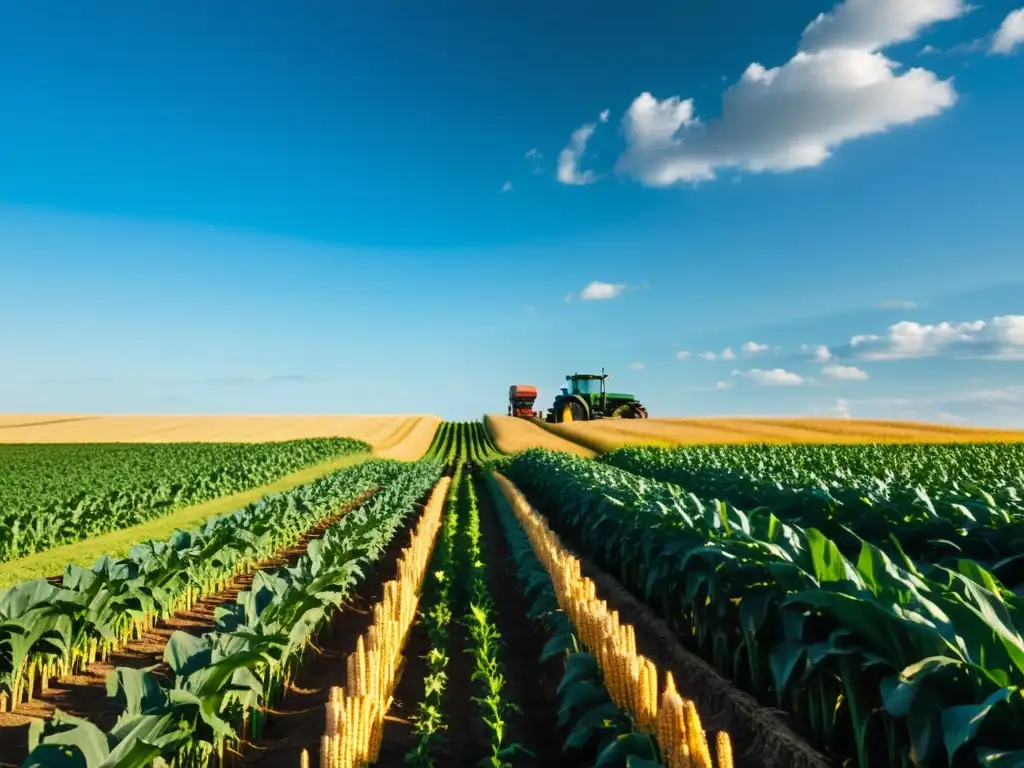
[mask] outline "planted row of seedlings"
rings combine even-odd
[[[105,733],[91,722],[56,713],[50,720],[33,723],[28,765],[42,764],[57,750],[76,749],[87,768],[151,764],[158,759],[171,768],[230,764],[238,758],[242,744],[259,741],[267,714],[281,699],[289,682],[309,654],[312,640],[331,619],[363,576],[364,570],[379,558],[411,512],[439,478],[442,467],[434,461],[395,465],[383,487],[367,502],[333,522],[321,538],[311,541],[296,564],[254,574],[251,588],[238,594],[235,602],[218,608],[214,630],[200,637],[180,631],[171,636],[162,657],[174,681],[166,684],[151,671],[119,667],[108,677],[108,689],[122,712],[114,728]]]
[[[563,718],[577,723],[568,743],[574,747],[596,742],[596,765],[665,765],[674,768],[733,768],[732,744],[727,732],[719,731],[715,740],[714,756],[695,704],[680,697],[670,672],[664,675],[664,690],[659,697],[659,672],[653,662],[638,653],[633,626],[621,622],[617,613],[598,597],[595,583],[583,576],[580,561],[569,553],[544,521],[511,482],[497,474],[493,480],[510,507],[515,523],[506,515],[506,531],[519,524],[537,562],[547,576],[555,600],[574,631],[552,642],[551,650],[563,649],[567,653],[566,674],[559,691],[572,691],[563,701]],[[514,528],[509,538],[520,538]]]
[[[373,623],[365,634],[358,639],[356,649],[347,659],[347,686],[332,687],[326,709],[327,720],[326,731],[321,741],[319,764],[324,768],[352,768],[374,762],[378,757],[383,735],[384,718],[390,706],[402,667],[402,655],[416,612],[427,566],[441,527],[443,508],[451,480],[445,477],[438,482],[411,538],[398,561],[396,578],[385,584],[383,599],[373,607]],[[309,766],[309,752],[303,751],[300,765]]]
[[[197,601],[223,590],[234,578],[247,573],[353,503],[362,500],[406,471],[401,462],[367,461],[283,493],[271,495],[232,513],[212,518],[190,531],[177,530],[165,541],[148,541],[134,545],[125,558],[101,557],[90,569],[67,564],[59,586],[42,579],[16,585],[0,592],[0,700],[0,711],[16,712],[19,705],[47,692],[53,682],[81,673],[98,660],[104,661],[114,652],[175,613],[190,610]]]

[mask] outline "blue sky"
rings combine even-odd
[[[47,2],[0,5],[0,412],[432,412],[451,419],[503,411],[509,383],[535,383],[546,405],[568,371],[608,367],[616,389],[636,392],[654,415],[793,414],[922,419],[1024,427],[1024,143],[1024,13],[1011,2],[888,0],[688,3],[545,2],[485,3]]]

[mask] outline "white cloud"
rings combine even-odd
[[[696,117],[693,100],[674,96],[660,101],[647,91],[636,98],[622,120],[628,146],[615,170],[634,176],[646,185],[656,187],[715,179],[717,169],[734,168],[754,173],[791,171],[821,165],[840,144],[939,114],[953,106],[957,97],[951,81],[940,81],[934,73],[918,67],[899,72],[899,65],[879,52],[885,46],[912,38],[930,24],[956,17],[968,9],[961,0],[845,0],[830,13],[821,15],[806,28],[800,50],[787,63],[770,69],[754,62],[723,96],[722,116],[705,124]]]
[[[830,361],[832,358],[832,354],[827,346],[823,345],[813,345],[803,344],[801,348],[804,352],[810,354],[815,362],[824,363]]]
[[[586,124],[574,131],[571,135],[569,143],[559,154],[557,166],[557,178],[561,183],[571,185],[585,185],[598,180],[596,175],[592,170],[580,171],[578,165],[587,143],[595,130],[595,124]]]
[[[564,303],[570,303],[575,299],[574,294],[570,293],[565,295],[564,300],[563,298]]]
[[[752,355],[758,354],[770,350],[770,345],[766,344],[762,344],[752,341],[748,341],[742,345],[742,352]]]
[[[736,355],[730,347],[726,347],[722,352],[720,356],[722,360],[736,360]]]
[[[881,360],[895,360],[944,356],[998,360],[1024,360],[1024,315],[1004,315],[985,320],[958,322],[945,321],[935,324],[923,324],[911,321],[903,321],[890,326],[885,337],[872,334],[854,336],[849,344],[855,355],[864,359]]]
[[[716,390],[727,390],[733,388],[733,383],[730,381],[718,381],[715,387]]]
[[[589,284],[580,292],[579,297],[582,300],[607,300],[616,298],[627,288],[627,284],[615,284],[599,281],[594,281]]]
[[[965,417],[954,413],[944,411],[936,414],[937,418],[943,421],[956,424],[965,424],[970,420]]]
[[[776,368],[770,370],[754,369],[743,371],[735,370],[731,373],[733,377],[744,377],[754,382],[757,386],[770,387],[801,386],[806,380],[797,374],[781,368]]]
[[[898,300],[881,301],[877,306],[883,309],[901,309],[908,310],[920,308],[922,304],[912,301]]]
[[[524,159],[534,161],[538,161],[544,158],[537,148],[530,148],[524,155]]]
[[[706,351],[699,354],[699,357],[705,360],[712,361],[717,360],[717,354],[710,351]]]
[[[600,113],[599,118],[600,122],[604,123],[608,122],[610,114],[610,109],[605,109]]]
[[[838,418],[851,419],[852,416],[848,400],[842,398],[838,398],[832,408],[828,411]]]
[[[513,186],[511,181],[505,181],[501,188],[502,193],[507,193],[512,191]]]
[[[686,360],[690,359],[691,355],[690,351],[681,350],[676,353],[675,357],[680,360]]]
[[[868,373],[854,366],[848,366],[835,364],[823,367],[821,371],[821,375],[834,380],[851,381],[865,381],[870,379]]]
[[[889,45],[914,39],[926,28],[938,22],[952,20],[968,12],[971,8],[961,0],[845,0],[828,13],[822,13],[804,29],[801,50],[809,51],[842,48],[875,51]]]
[[[1009,54],[1024,43],[1024,8],[1020,8],[1009,13],[993,36],[990,49],[992,53]]]
[[[643,362],[633,362],[629,363],[628,367],[632,370],[640,370],[644,369],[645,365]]]

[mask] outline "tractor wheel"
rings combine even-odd
[[[562,423],[587,420],[587,414],[577,401],[571,400],[558,404],[556,414],[556,421]]]

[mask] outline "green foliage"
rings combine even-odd
[[[192,531],[175,531],[168,540],[138,543],[123,560],[102,556],[91,569],[67,565],[60,587],[39,579],[0,591],[0,692],[7,692],[12,703],[19,703],[36,672],[51,670],[59,676],[77,673],[92,662],[141,633],[150,623],[192,606],[195,601],[222,588],[235,575],[246,572],[348,504],[411,471],[401,462],[373,460],[342,470],[284,493],[271,495],[238,511],[210,519]],[[439,474],[441,466],[424,462],[417,471]]]
[[[444,520],[428,567],[421,603],[419,622],[425,626],[431,646],[426,658],[427,670],[424,680],[424,695],[413,718],[417,740],[404,757],[405,764],[425,767],[437,765],[435,753],[444,729],[443,701],[448,680],[447,671],[451,656],[451,625],[453,614],[451,603],[455,574],[455,559],[454,548],[459,526],[457,501],[461,484],[462,469],[460,465],[455,471],[444,509]]]
[[[744,512],[725,502],[701,498],[679,486],[638,476],[609,465],[534,449],[503,463],[503,471],[549,519],[564,541],[609,570],[668,621],[680,638],[741,686],[794,714],[830,752],[851,756],[861,768],[876,765],[978,766],[992,764],[994,754],[1008,762],[1024,760],[1024,733],[1017,725],[1024,717],[1024,601],[974,561],[958,560],[954,567],[917,564],[892,541],[893,556],[848,530],[843,549],[818,529],[785,522],[764,506]]]
[[[283,696],[285,684],[299,666],[312,638],[340,607],[369,564],[376,562],[409,514],[441,474],[437,463],[398,464],[381,462],[377,473],[388,473],[387,484],[369,500],[334,523],[321,538],[308,543],[307,552],[294,565],[256,573],[250,589],[239,593],[235,602],[217,608],[215,630],[198,638],[183,632],[174,633],[165,649],[164,660],[174,673],[173,687],[165,687],[147,670],[116,668],[108,681],[108,691],[124,712],[108,740],[120,749],[148,749],[178,767],[207,765],[214,754],[220,759],[242,740],[259,739],[265,711]],[[29,762],[39,753],[46,754],[57,744],[67,744],[65,735],[52,726],[37,735]],[[144,735],[133,731],[126,735],[120,732],[139,722],[151,723]],[[111,764],[90,753],[86,755],[85,768]],[[330,491],[330,485],[320,486],[320,492]]]
[[[527,614],[529,619],[543,622],[551,635],[538,661],[542,664],[559,656],[563,661],[563,675],[557,690],[559,702],[559,724],[568,733],[563,750],[592,758],[595,765],[622,767],[634,764],[631,760],[642,758],[661,766],[656,746],[650,739],[634,731],[631,718],[614,704],[607,691],[596,659],[582,647],[566,614],[559,608],[551,579],[534,552],[530,542],[492,476],[487,475],[490,494],[496,505],[499,521],[510,547],[517,575],[530,607]]]
[[[893,556],[898,556],[893,537],[911,558],[929,563],[967,558],[991,567],[996,576],[1013,589],[1024,584],[1024,444],[958,444],[954,445],[827,445],[699,446],[672,448],[629,447],[604,455],[599,461],[643,476],[674,483],[705,499],[721,499],[745,511],[766,507],[781,520],[820,529],[852,557],[859,548],[858,537],[876,543]]]
[[[0,445],[0,563],[144,522],[177,508],[260,486],[301,468],[347,454],[370,451],[369,444],[347,438],[324,438],[260,444],[183,443],[179,444],[91,444]]]

